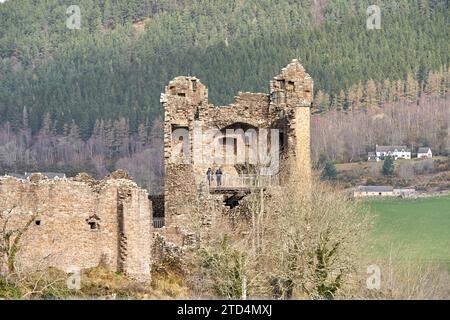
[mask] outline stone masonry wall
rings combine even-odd
[[[143,280],[150,278],[151,212],[147,192],[139,188],[132,181],[125,179],[107,179],[100,181],[85,179],[71,179],[51,180],[41,176],[33,176],[28,180],[21,180],[10,177],[0,177],[0,209],[3,219],[12,208],[6,230],[22,228],[34,215],[35,218],[20,240],[20,248],[16,257],[17,270],[33,270],[54,267],[67,272],[73,267],[82,269],[95,267],[101,264],[114,271],[121,271]]]

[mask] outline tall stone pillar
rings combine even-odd
[[[299,181],[306,184],[310,184],[311,180],[311,158],[310,135],[310,107],[297,107],[295,110],[295,116],[296,120],[295,127],[295,134],[296,138],[295,147],[295,170],[298,177]]]
[[[310,115],[313,96],[313,80],[305,70],[298,60],[294,59],[289,65],[282,69],[282,72],[271,81],[270,89],[271,95],[271,108],[281,119],[285,118],[287,125],[287,142],[288,156],[284,171],[282,175],[284,181],[286,178],[293,179],[299,183],[306,185],[310,183],[311,179],[310,136]]]

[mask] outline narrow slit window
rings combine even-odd
[[[280,150],[283,151],[285,150],[286,144],[284,132],[279,132],[279,142]]]
[[[280,93],[278,92],[273,92],[272,95],[272,100],[274,104],[279,104],[280,98]]]

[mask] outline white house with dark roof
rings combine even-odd
[[[354,197],[395,197],[410,198],[414,196],[417,191],[413,188],[399,188],[395,189],[394,187],[390,186],[358,186],[354,191]]]
[[[400,159],[411,159],[411,150],[406,147],[408,146],[380,146],[376,145],[375,155],[373,152],[369,152],[368,156],[368,160],[374,160],[379,161],[383,160],[388,157],[391,157],[395,159],[395,160]]]
[[[354,197],[365,197],[384,196],[394,196],[394,188],[391,186],[359,186],[354,192]]]
[[[432,158],[433,156],[431,148],[427,147],[421,147],[420,149],[419,147],[417,154],[417,158]]]

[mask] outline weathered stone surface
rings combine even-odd
[[[66,271],[74,267],[82,269],[98,266],[101,262],[113,271],[122,271],[139,280],[150,280],[152,214],[147,192],[139,187],[132,181],[124,179],[109,179],[97,181],[84,174],[72,179],[49,180],[40,176],[39,179],[21,180],[9,177],[0,177],[0,211],[5,213],[12,209],[8,224],[8,230],[21,228],[34,216],[34,220],[20,241],[20,248],[16,260],[17,268],[21,270],[32,270],[53,267]]]
[[[113,172],[106,177],[106,179],[120,179],[133,180],[133,178],[125,171],[120,169]]]

